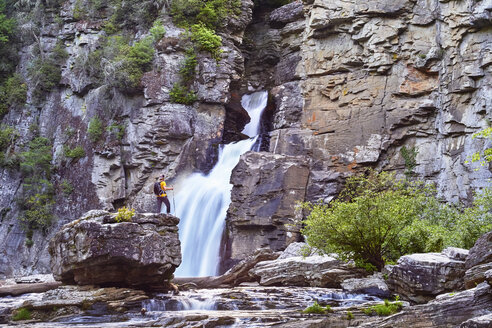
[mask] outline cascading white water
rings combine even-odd
[[[240,155],[251,149],[256,142],[261,114],[267,103],[268,92],[264,91],[243,96],[241,103],[252,119],[242,132],[252,138],[234,143],[223,145],[219,150],[219,158],[217,163],[208,175],[197,173],[190,175],[179,187],[179,191],[176,195],[176,216],[181,219],[179,226],[183,262],[175,272],[176,276],[188,277],[199,276],[212,276],[217,274],[221,238],[224,227],[227,210],[231,201],[230,196],[232,186],[229,182],[233,168],[237,165]]]

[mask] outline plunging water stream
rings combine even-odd
[[[224,228],[227,210],[231,201],[230,196],[232,186],[229,182],[233,168],[237,165],[240,155],[252,149],[257,139],[261,115],[267,103],[267,92],[263,91],[243,96],[241,103],[250,116],[251,120],[245,127],[242,132],[252,138],[234,143],[222,145],[219,150],[219,158],[217,163],[208,175],[197,173],[190,175],[179,187],[179,191],[176,195],[177,203],[175,215],[181,219],[179,226],[183,262],[176,271],[176,276],[212,276],[217,274],[221,236]]]

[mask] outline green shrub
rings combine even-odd
[[[26,101],[27,97],[27,86],[24,82],[19,74],[12,74],[0,87],[0,118],[4,116],[8,112],[10,107],[23,105]]]
[[[156,42],[162,39],[164,36],[166,32],[164,27],[161,21],[159,20],[155,20],[152,27],[149,31],[152,36],[154,42]]]
[[[74,188],[70,182],[68,180],[64,179],[61,182],[61,187],[63,194],[67,196],[71,194],[74,190]]]
[[[178,83],[176,83],[171,90],[169,94],[170,94],[170,98],[171,102],[189,105],[193,104],[196,100],[197,98],[195,93],[187,88]]]
[[[188,85],[195,79],[196,73],[197,58],[193,48],[189,48],[186,50],[186,54],[185,59],[179,71],[182,83],[186,85]]]
[[[30,311],[26,308],[20,308],[16,310],[13,315],[12,318],[13,321],[30,320],[31,318],[31,311]]]
[[[36,179],[39,177],[44,177],[48,179],[51,177],[52,165],[51,166],[52,156],[52,145],[50,141],[46,138],[42,137],[38,137],[29,142],[29,150],[21,153],[21,160],[20,167],[25,177],[33,177]]]
[[[106,128],[106,131],[113,135],[119,140],[120,140],[124,137],[125,131],[125,126],[113,122],[113,123]]]
[[[488,165],[488,163],[492,162],[492,148],[486,148],[482,153],[478,152],[476,152],[465,161],[466,164],[471,163],[477,162],[480,163],[480,166],[484,166]],[[480,138],[481,139],[487,139],[491,140],[492,138],[492,127],[488,127],[472,135],[472,139]],[[478,167],[477,169],[474,170],[478,170]]]
[[[101,138],[104,130],[102,121],[100,120],[98,116],[95,116],[90,120],[87,131],[89,138],[93,143],[98,142]]]
[[[416,159],[417,153],[418,155],[418,151],[415,146],[409,149],[404,146],[400,149],[400,153],[404,160],[405,164],[405,174],[408,178],[414,175],[414,170],[417,164]]]
[[[0,0],[0,46],[2,46],[3,47],[5,43],[9,42],[9,40],[11,36],[14,32],[15,26],[15,20],[12,18],[8,18],[5,13],[6,11],[6,1],[4,0]]]
[[[302,311],[303,313],[312,314],[323,314],[330,313],[334,310],[332,310],[330,305],[328,305],[325,307],[322,306],[317,303],[317,301],[315,301],[314,304],[308,307],[304,310]]]
[[[15,167],[18,163],[18,158],[16,154],[12,152],[13,151],[8,152],[8,148],[13,144],[18,135],[17,131],[13,128],[9,126],[5,125],[0,125],[0,167]]]
[[[402,302],[394,302],[390,303],[388,300],[384,300],[384,304],[378,304],[365,309],[362,311],[367,315],[371,315],[375,314],[379,316],[388,316],[394,314],[398,312],[402,309],[403,305]]]
[[[219,60],[222,52],[220,48],[222,44],[222,38],[216,34],[213,30],[207,27],[203,24],[195,24],[191,26],[191,39],[197,47],[198,51],[206,51],[210,53],[214,59]]]
[[[354,259],[357,265],[369,264],[379,270],[389,261],[395,261],[403,254],[432,251],[439,251],[448,246],[462,247],[472,244],[480,234],[492,229],[492,220],[490,212],[492,208],[490,191],[476,197],[476,201],[473,207],[461,213],[457,208],[440,202],[435,196],[435,190],[430,186],[424,186],[422,182],[413,182],[395,179],[394,174],[372,172],[369,176],[352,177],[347,180],[346,187],[337,200],[332,201],[329,205],[308,203],[303,206],[311,211],[305,222],[305,226],[302,230],[306,237],[309,245],[326,253],[338,253],[342,259]],[[470,231],[464,231],[463,227],[470,227]]]
[[[115,221],[118,222],[130,222],[132,218],[135,214],[135,210],[133,209],[129,209],[125,207],[123,207],[117,210],[119,211],[115,217]]]
[[[64,146],[64,155],[68,158],[77,159],[85,157],[86,155],[84,148],[81,146],[76,146],[75,148],[71,149],[70,147],[66,146]]]
[[[354,319],[354,316],[352,312],[351,311],[347,311],[347,320],[351,320]]]

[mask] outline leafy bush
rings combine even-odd
[[[152,27],[149,31],[152,36],[154,42],[156,42],[162,39],[164,36],[166,32],[164,27],[161,21],[159,20],[155,20]]]
[[[169,94],[170,94],[170,99],[172,102],[189,105],[193,104],[195,102],[197,98],[195,93],[182,85],[178,83],[176,83],[171,90]]]
[[[332,310],[330,305],[328,305],[325,307],[322,306],[317,303],[317,301],[315,301],[314,304],[308,307],[304,310],[302,311],[303,313],[314,314],[321,314],[330,313],[334,310]]]
[[[8,112],[10,107],[15,106],[23,105],[26,101],[27,97],[27,86],[24,82],[19,74],[14,74],[6,80],[0,87],[0,118],[4,116]]]
[[[207,1],[193,0],[173,0],[171,4],[171,14],[175,23],[176,24],[181,27],[188,27],[194,24],[202,23],[203,24],[214,31],[224,26],[229,16],[239,15],[241,3],[237,0],[211,0]]]
[[[71,194],[74,190],[74,188],[70,182],[68,180],[64,179],[61,182],[61,187],[63,194],[67,196]]]
[[[194,79],[196,75],[196,72],[197,58],[193,48],[189,48],[186,50],[186,54],[185,59],[179,71],[182,83],[186,84],[184,85],[189,85]]]
[[[115,123],[113,123],[107,127],[106,130],[107,131],[113,135],[119,140],[121,140],[123,137],[125,133],[125,127],[126,126]]]
[[[405,174],[408,178],[409,177],[413,176],[415,167],[417,166],[416,158],[418,151],[415,146],[409,149],[404,146],[400,149],[400,153],[404,160],[405,164]]]
[[[66,146],[64,146],[64,155],[68,158],[77,159],[85,157],[86,155],[84,148],[81,146],[76,146],[75,148],[71,149],[70,147]]]
[[[99,141],[102,135],[104,130],[102,121],[100,120],[98,116],[95,116],[90,120],[87,131],[89,138],[92,142],[96,142]]]
[[[53,200],[54,193],[53,186],[49,179],[51,178],[52,170],[51,159],[52,161],[52,147],[51,142],[47,139],[42,137],[38,137],[29,143],[29,150],[21,153],[21,158],[20,167],[23,174],[23,191],[19,202],[23,212],[19,219],[23,224],[23,226],[26,231],[38,229],[45,229],[51,226],[54,219],[53,212],[54,198]]]
[[[219,60],[222,52],[220,48],[222,44],[222,38],[216,34],[213,30],[205,26],[205,24],[195,24],[191,26],[191,38],[194,43],[199,51],[206,51],[210,53],[214,59]]]
[[[336,252],[344,259],[353,259],[359,265],[368,264],[380,270],[387,261],[396,261],[402,254],[431,251],[439,251],[448,246],[462,247],[475,241],[481,233],[492,227],[491,208],[492,210],[490,193],[485,193],[483,198],[477,197],[477,203],[470,209],[461,214],[456,208],[439,202],[435,197],[435,190],[430,186],[425,186],[421,183],[395,179],[394,174],[373,172],[367,177],[363,176],[348,178],[346,187],[337,200],[332,201],[329,205],[307,203],[303,206],[311,211],[301,232],[306,235],[308,244],[326,253]],[[461,224],[467,226],[467,221],[472,221],[475,228],[470,232],[463,233]]]
[[[349,320],[355,319],[354,318],[354,316],[352,312],[351,311],[347,311],[347,315],[346,319]]]
[[[13,143],[16,138],[18,134],[16,130],[9,126],[4,125],[0,125],[0,167],[12,167],[18,165],[18,159],[15,153],[14,154],[10,153],[10,155],[7,151],[9,147]]]
[[[30,320],[31,318],[31,312],[26,308],[20,308],[16,310],[13,315],[12,318],[13,321]]]
[[[475,152],[465,163],[470,163],[478,162],[482,166],[488,165],[488,163],[492,162],[492,148],[488,148],[483,151],[483,153]],[[492,140],[492,127],[488,127],[472,135],[472,139],[480,138],[481,139],[487,139]]]
[[[135,214],[135,210],[133,209],[131,209],[131,210],[125,207],[123,207],[117,210],[119,211],[115,217],[115,221],[118,222],[130,222],[132,218]]]
[[[7,18],[5,14],[6,8],[6,1],[4,0],[0,0],[0,44],[3,48],[3,44],[8,42],[11,35],[13,34],[15,26],[15,20],[11,18]]]
[[[403,305],[402,302],[394,302],[390,303],[389,301],[385,299],[383,304],[378,304],[365,309],[362,311],[367,315],[371,315],[376,314],[379,316],[388,316],[394,314],[398,312],[402,309]]]

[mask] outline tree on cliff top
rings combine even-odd
[[[481,201],[482,206],[478,205],[474,207],[475,211],[466,211],[462,213],[452,206],[440,203],[436,197],[434,188],[421,182],[410,182],[406,180],[396,180],[394,174],[372,172],[367,176],[356,176],[348,179],[344,190],[339,197],[328,205],[306,203],[302,205],[311,211],[301,232],[306,236],[309,245],[326,253],[338,253],[342,259],[353,259],[359,265],[367,268],[381,270],[387,262],[395,261],[402,255],[410,253],[440,251],[446,246],[471,247],[470,240],[474,241],[483,233],[492,228],[492,221],[490,215],[490,192],[485,197],[489,203]],[[463,225],[469,226],[471,221],[475,230],[463,234]],[[474,220],[469,219],[473,216]]]

